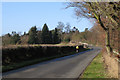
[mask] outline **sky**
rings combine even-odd
[[[50,30],[54,29],[56,26],[57,28],[58,22],[63,22],[64,24],[69,23],[70,23],[71,27],[75,27],[74,26],[78,28],[81,33],[82,30],[83,32],[85,28],[89,28],[90,29],[93,25],[92,21],[91,23],[87,18],[81,18],[78,20],[75,15],[74,8],[71,8],[65,9],[66,5],[64,2],[3,2],[2,5],[2,35],[9,33],[11,33],[13,31],[24,33],[24,32],[28,32],[29,30],[32,26],[36,26],[38,29],[42,29],[43,25],[46,23],[48,25],[49,29]]]

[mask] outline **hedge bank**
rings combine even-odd
[[[11,48],[2,49],[2,61],[3,65],[8,65],[9,64],[16,63],[24,61],[38,58],[49,57],[57,55],[67,54],[67,53],[75,51],[75,46],[60,46],[62,47],[58,46],[33,46],[35,47],[29,46],[31,47],[25,47]],[[80,51],[82,48],[83,50],[83,46],[79,46]]]

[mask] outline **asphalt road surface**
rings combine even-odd
[[[78,78],[79,76],[85,69],[95,56],[99,53],[101,49],[97,47],[94,47],[92,50],[81,52],[77,54],[64,57],[55,59],[48,61],[43,62],[41,63],[29,66],[15,70],[7,72],[2,74],[3,78]]]

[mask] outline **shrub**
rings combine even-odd
[[[5,65],[16,63],[22,62],[23,61],[30,60],[38,58],[42,58],[54,56],[63,54],[67,54],[71,52],[74,52],[75,50],[75,46],[33,46],[35,47],[30,46],[28,47],[24,47],[10,48],[6,48],[2,49],[2,64]],[[83,46],[79,46],[79,49],[83,49]]]

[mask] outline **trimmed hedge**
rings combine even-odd
[[[5,66],[6,66],[10,64],[18,63],[24,61],[29,61],[29,60],[42,58],[55,56],[57,55],[68,54],[68,53],[76,51],[76,47],[75,49],[76,46],[60,46],[62,47],[58,46],[33,46],[35,47],[30,46],[28,47],[24,47],[12,48],[8,48],[2,49],[2,65]],[[83,46],[79,46],[80,51],[81,50],[84,49]]]

